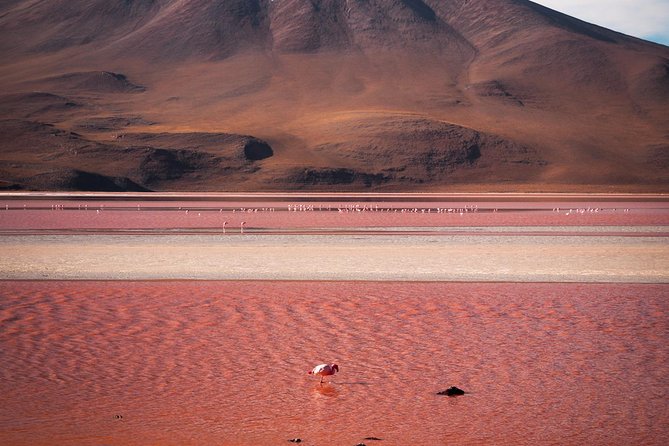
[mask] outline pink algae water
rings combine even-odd
[[[280,445],[295,437],[307,445],[371,445],[514,444],[662,445],[669,435],[669,285],[642,284],[294,282],[169,282],[38,282],[0,281],[0,445]],[[322,386],[305,372],[318,363],[336,361],[341,371]],[[439,396],[437,392],[454,385],[468,392],[460,397]]]
[[[354,228],[486,226],[617,226],[621,225],[636,226],[666,225],[669,220],[669,201],[665,198],[654,201],[601,201],[567,201],[537,202],[528,199],[509,202],[472,201],[466,202],[441,201],[435,202],[407,201],[342,202],[336,201],[310,202],[298,197],[293,201],[238,202],[221,199],[217,201],[171,200],[166,201],[82,199],[53,199],[48,197],[18,198],[10,199],[0,197],[0,232],[15,230],[27,231],[82,230],[91,231],[118,230],[206,230],[218,232],[239,232],[243,222],[246,231]]]

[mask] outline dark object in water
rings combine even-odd
[[[287,440],[290,442],[296,443],[300,443],[303,441],[299,438],[295,438]]]
[[[357,446],[366,446],[365,443],[359,443],[357,444],[355,445]]]
[[[381,440],[383,439],[376,437],[371,436],[369,437],[365,437],[364,440],[383,441]]]
[[[436,393],[439,395],[456,396],[465,394],[465,391],[454,386],[451,387],[443,391]]]
[[[113,417],[117,420],[122,420],[123,418],[123,416],[119,414],[118,414]]]

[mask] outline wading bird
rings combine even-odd
[[[339,372],[339,368],[337,364],[331,363],[333,364],[322,364],[315,366],[312,370],[307,373],[312,375],[320,375],[321,379],[320,383],[322,384],[325,376],[333,375],[337,372]]]

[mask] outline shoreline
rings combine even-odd
[[[152,284],[167,284],[218,283],[225,284],[246,283],[251,284],[255,283],[262,284],[310,284],[314,283],[325,284],[352,284],[365,285],[384,284],[389,286],[412,285],[450,284],[455,285],[538,285],[559,285],[608,286],[661,287],[669,285],[667,282],[585,282],[582,281],[568,282],[563,281],[559,282],[541,281],[526,282],[508,281],[467,281],[417,280],[413,281],[401,280],[356,280],[352,279],[334,280],[288,279],[275,280],[271,279],[168,279],[163,278],[151,279],[6,279],[0,278],[0,284],[23,283],[27,284],[34,283],[112,283],[123,284],[133,283]]]
[[[496,197],[517,199],[527,197],[545,198],[558,197],[572,198],[579,197],[628,198],[637,202],[641,198],[648,198],[669,200],[669,192],[527,192],[387,192],[302,192],[298,191],[276,192],[227,192],[223,191],[207,192],[162,191],[150,192],[109,192],[87,191],[0,191],[0,199],[7,197],[32,197],[41,198],[66,197],[115,197],[119,199],[138,198],[187,198],[191,199],[199,197],[212,198],[210,197],[223,198],[227,197],[236,198],[261,198],[330,197],[340,199],[344,197],[367,197],[424,199],[461,197],[470,199],[479,197],[484,198]]]
[[[577,234],[556,236],[442,235],[257,235],[92,235],[60,235],[0,236],[3,256],[0,260],[0,279],[65,280],[144,280],[163,279],[186,280],[287,280],[477,282],[669,283],[669,245],[663,236],[582,236]]]
[[[591,194],[586,201],[554,201],[546,201],[547,195],[534,196],[538,201],[511,199],[503,201],[480,195],[391,195],[369,194],[361,201],[341,201],[353,194],[282,194],[283,200],[266,194],[162,195],[169,203],[138,200],[139,195],[38,193],[32,195],[16,194],[17,199],[0,200],[0,279],[53,280],[310,280],[579,283],[669,283],[669,196],[655,195],[643,202],[637,194],[623,202],[620,195],[606,195],[613,201],[595,201]],[[125,198],[114,202],[110,197]]]

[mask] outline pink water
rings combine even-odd
[[[0,231],[15,230],[28,231],[33,230],[161,230],[192,229],[218,231],[239,232],[243,221],[247,231],[305,229],[417,227],[532,226],[596,226],[600,225],[633,226],[667,225],[669,221],[669,201],[666,197],[633,201],[633,197],[623,200],[614,201],[597,198],[566,201],[533,201],[531,196],[522,197],[515,201],[478,201],[473,197],[468,201],[371,201],[343,202],[331,197],[320,202],[307,201],[307,197],[295,196],[293,201],[231,201],[223,195],[220,200],[192,200],[167,199],[150,201],[126,199],[113,201],[102,197],[87,199],[57,199],[46,197],[23,198],[19,197],[0,197]]]
[[[280,445],[297,436],[307,445],[367,445],[514,444],[662,445],[669,436],[669,285],[628,284],[297,282],[24,282],[0,281],[0,445],[204,445]],[[338,362],[341,372],[323,387],[305,371],[324,361]],[[453,384],[469,392],[456,398],[435,395]],[[370,435],[383,441],[363,440]]]

